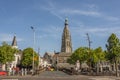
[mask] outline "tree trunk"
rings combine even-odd
[[[100,61],[99,60],[96,64],[97,72],[96,70],[98,76],[99,73],[100,65],[99,66]]]
[[[81,65],[82,63],[80,61],[80,71],[81,69]]]
[[[118,68],[118,62],[119,61],[115,60],[115,65],[116,73],[116,77],[119,77]]]

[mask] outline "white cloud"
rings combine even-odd
[[[112,21],[117,21],[120,19],[118,17],[110,16],[109,15],[104,13],[105,12],[98,11],[98,6],[94,4],[84,4],[86,5],[81,8],[76,8],[78,9],[74,8],[71,8],[66,6],[62,7],[64,6],[59,7],[59,5],[56,5],[54,1],[54,3],[49,1],[47,3],[47,6],[42,6],[42,9],[45,10],[49,11],[51,14],[57,17],[61,20],[64,21],[63,15],[64,16],[72,16],[70,15],[74,16],[78,15],[89,16],[95,17],[107,20]]]
[[[92,10],[84,10],[74,9],[66,8],[68,9],[63,9],[59,10],[59,13],[64,14],[75,15],[79,15],[90,16],[100,18],[111,21],[118,21],[119,19],[119,18],[112,16],[105,15],[104,13],[98,11]]]
[[[84,4],[86,7],[92,10],[94,10],[98,9],[98,6],[94,4]]]
[[[90,33],[90,34],[102,37],[105,37],[111,34],[111,33],[120,34],[120,28],[118,27],[113,27],[115,28],[111,27],[92,27],[92,29],[89,25],[89,27],[83,27],[85,28],[81,27],[73,27],[72,30],[72,34],[79,36],[78,35],[84,36],[86,33]]]
[[[104,18],[111,21],[119,21],[119,18],[116,17],[103,15],[103,19]]]
[[[8,34],[4,33],[5,34],[0,34],[0,41],[8,41],[9,42],[13,40],[13,35],[12,34]],[[17,41],[23,41],[23,39],[19,38],[17,38]]]
[[[62,28],[58,26],[49,25],[46,27],[50,27],[48,28],[45,27],[41,29],[38,29],[38,32],[41,32],[45,34],[41,34],[40,36],[36,36],[39,38],[45,38],[49,37],[58,38],[60,34],[61,35],[62,34],[61,30],[62,32]]]
[[[118,17],[114,17],[114,15],[110,15],[105,13],[104,12],[99,10],[101,8],[98,8],[98,6],[94,4],[87,4],[82,7],[77,8],[73,8],[72,6],[72,8],[65,6],[61,6],[60,8],[60,6],[55,4],[55,1],[54,3],[49,1],[47,2],[47,6],[42,6],[43,9],[50,12],[51,14],[57,17],[61,20],[64,21],[63,16],[64,16],[68,15],[73,17],[74,19],[74,16],[82,15],[83,16],[89,16],[102,19],[109,21],[119,22],[119,18]],[[111,27],[106,26],[104,27],[97,26],[97,28],[95,27],[96,28],[86,27],[83,22],[82,25],[78,20],[74,20],[74,21],[78,21],[78,23],[80,27],[74,27],[70,29],[72,30],[69,30],[73,33],[71,34],[80,35],[85,35],[85,33],[92,33],[96,35],[103,36],[105,36],[110,33],[117,32],[115,33],[120,33],[119,30],[120,32],[120,28],[118,27],[114,27],[113,29],[113,26]],[[49,36],[53,34],[57,34],[55,32],[58,32],[55,30],[54,32],[49,29],[47,31],[46,29],[42,31],[46,31],[50,33]],[[71,23],[74,24],[76,24],[76,22]],[[48,35],[44,35],[44,37],[46,36]]]
[[[51,10],[50,13],[59,18],[60,20],[64,21],[64,19],[57,13]]]
[[[0,34],[0,41],[11,41],[12,39],[11,35],[9,34]]]
[[[81,10],[69,9],[64,9],[60,10],[60,13],[65,14],[77,15],[75,14],[79,15],[92,16],[100,16],[101,14],[97,12],[93,11],[87,11]]]
[[[47,1],[47,6],[42,6],[41,8],[44,10],[48,11],[53,15],[60,19],[60,20],[64,21],[63,16],[62,18],[58,12],[58,9],[57,8],[53,2]]]

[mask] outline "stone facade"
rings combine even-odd
[[[68,67],[67,59],[72,55],[72,45],[71,36],[68,26],[68,19],[65,19],[65,26],[62,34],[62,38],[61,49],[61,53],[60,51],[57,57],[57,61],[56,59],[57,63],[57,66],[60,67]],[[67,66],[62,66],[66,64],[67,64]]]
[[[11,67],[10,65],[11,69],[12,67],[16,67],[20,65],[20,63],[22,55],[22,51],[20,49],[18,52],[14,54],[15,60],[10,63]],[[18,49],[16,36],[13,37],[12,46],[11,44],[12,48],[14,48]]]
[[[67,59],[72,55],[72,53],[68,53],[60,52],[58,56],[58,63],[67,63]]]
[[[65,25],[62,36],[62,43],[61,48],[61,52],[68,53],[72,53],[72,46],[71,37],[68,27],[68,20],[66,19],[65,21]]]
[[[45,61],[47,61],[48,64],[52,64],[52,59],[54,55],[54,53],[52,53],[46,52],[43,57]]]
[[[8,62],[5,64],[0,65],[1,66],[2,66],[0,69],[3,70],[9,70],[9,68],[11,68],[15,67],[15,68],[19,66],[20,64],[21,59],[22,55],[22,51],[20,49],[18,52],[14,53],[14,55],[15,59],[13,61],[9,62]],[[14,48],[18,49],[17,43],[16,36],[14,36],[13,39],[11,47]]]
[[[71,36],[68,26],[68,19],[65,19],[65,25],[64,23],[65,26],[63,30],[62,36],[62,40],[61,43],[62,41],[61,46],[61,51],[59,52],[55,52],[51,54],[47,53],[49,52],[45,53],[44,58],[48,63],[55,67],[60,67],[61,65],[64,66],[62,65],[67,65],[68,68],[69,63],[67,63],[67,59],[72,55],[72,45]]]

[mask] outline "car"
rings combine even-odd
[[[0,71],[0,76],[5,75],[7,75],[7,71]]]

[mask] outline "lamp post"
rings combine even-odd
[[[38,48],[38,68],[39,70],[40,62],[40,48]]]
[[[32,67],[32,74],[34,74],[34,52],[35,40],[35,30],[33,26],[31,26],[31,28],[33,31],[33,55],[32,60],[33,58]]]

